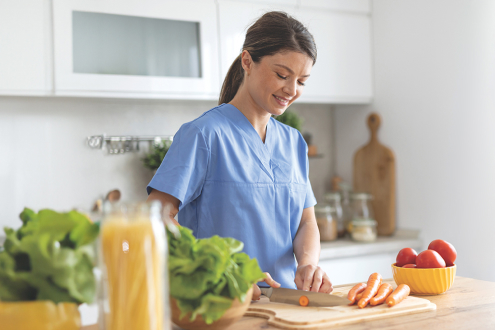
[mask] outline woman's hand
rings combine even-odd
[[[265,272],[266,277],[262,280],[272,287],[277,288],[278,288],[281,286],[278,282],[274,281],[269,273]],[[259,300],[261,295],[261,291],[257,284],[253,284],[253,293],[252,300]]]
[[[317,292],[329,293],[333,291],[333,287],[331,283],[327,274],[318,266],[309,264],[305,265],[300,265],[297,267],[295,279],[294,281],[298,289],[301,290]]]

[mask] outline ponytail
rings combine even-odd
[[[244,76],[244,71],[242,67],[241,60],[241,53],[234,61],[231,66],[228,72],[224,81],[221,89],[219,101],[219,105],[225,103],[229,103],[233,99],[242,83]]]

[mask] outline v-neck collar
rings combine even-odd
[[[271,160],[271,154],[269,146],[273,139],[272,137],[274,128],[271,117],[267,124],[266,130],[265,143],[264,143],[252,124],[242,112],[234,106],[230,104],[224,103],[219,108],[222,114],[230,120],[232,124],[238,127],[244,137],[248,142],[248,143],[253,149],[265,168],[265,172],[273,179],[273,175],[271,163],[276,166]]]

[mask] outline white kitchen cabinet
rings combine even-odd
[[[311,76],[307,81],[302,96],[295,102],[302,103],[370,103],[372,96],[371,47],[370,17],[366,13],[368,1],[352,1],[345,7],[345,3],[330,1],[327,7],[316,9],[318,5],[324,6],[325,2],[308,2],[308,7],[302,7],[306,3],[301,1],[301,6],[283,6],[272,4],[263,5],[240,1],[225,1],[219,1],[219,25],[221,66],[221,74],[222,82],[235,58],[240,54],[247,29],[252,23],[266,11],[275,10],[284,10],[305,24],[313,35],[317,44],[318,58],[316,63],[311,72]],[[356,12],[350,13],[345,12],[345,8],[349,11],[354,8]],[[336,9],[341,8],[340,12],[326,9]]]
[[[370,14],[370,0],[300,0],[300,6],[303,8],[309,8],[324,9],[338,11],[366,14]]]
[[[398,252],[384,253],[379,254],[336,259],[324,260],[320,261],[319,265],[328,275],[333,285],[337,285],[361,282],[366,282],[369,276],[373,273],[377,272],[381,274],[383,278],[392,278],[392,270],[391,266],[395,261],[397,253]]]
[[[300,7],[296,13],[296,17],[305,24],[314,37],[318,51],[317,61],[312,69],[310,77],[307,81],[302,95],[297,102],[316,103],[371,103],[372,95],[371,31],[370,17],[366,15],[338,12],[334,11]]]
[[[254,22],[266,12],[274,10],[286,11],[289,15],[293,15],[296,9],[295,2],[287,1],[287,4],[279,5],[271,3],[265,4],[256,3],[241,1],[234,1],[218,0],[219,12],[219,28],[220,44],[221,66],[221,80],[223,81],[231,65],[235,59],[241,52],[247,30]]]
[[[254,3],[266,5],[269,4],[283,6],[293,6],[293,7],[297,5],[299,0],[229,0],[232,1],[241,2]]]
[[[202,99],[217,99],[220,89],[216,2],[211,0],[53,0],[53,22],[55,66],[55,95],[71,95],[161,98]]]
[[[49,0],[16,0],[14,1],[0,1],[0,95],[45,95],[51,93],[51,59],[49,37],[50,39]]]

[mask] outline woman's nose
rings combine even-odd
[[[293,97],[295,96],[297,89],[297,81],[292,82],[288,81],[286,85],[284,86],[283,90],[288,96]]]

